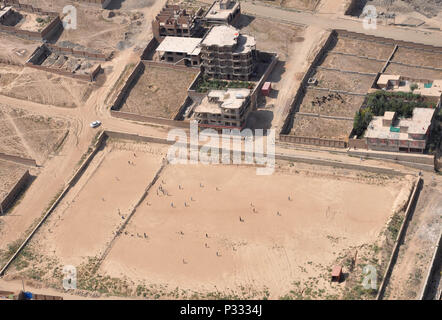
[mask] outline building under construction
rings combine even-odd
[[[250,99],[251,89],[242,89],[211,90],[198,106],[194,109],[194,117],[198,122],[198,126],[212,128],[220,130],[223,129],[243,129],[246,124],[247,117],[252,109]]]
[[[240,34],[236,28],[228,25],[221,25],[212,27],[203,39],[201,43],[201,64],[202,70],[206,75],[210,77],[231,80],[240,80],[245,81],[250,79],[255,69],[257,52],[256,51],[256,45],[254,37]]]
[[[237,21],[241,14],[241,10],[239,1],[229,0],[216,0],[207,11],[202,21],[207,25],[226,24],[233,24]]]
[[[166,36],[187,37],[194,37],[200,29],[198,21],[202,14],[203,11],[201,7],[195,12],[189,12],[185,9],[181,9],[180,5],[168,5],[166,4],[161,11],[152,22],[152,28],[154,37],[160,41]]]

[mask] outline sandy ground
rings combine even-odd
[[[162,173],[119,236],[112,240],[156,172],[167,149],[160,145],[138,144],[111,141],[105,149],[99,152],[84,175],[63,201],[29,246],[30,255],[36,257],[28,264],[18,261],[14,268],[22,267],[29,278],[55,282],[58,269],[67,263],[81,268],[92,259],[100,259],[109,250],[97,274],[88,275],[101,279],[114,279],[116,285],[122,280],[130,286],[151,290],[152,298],[164,296],[177,297],[174,289],[179,288],[178,297],[209,297],[215,293],[222,297],[279,298],[302,286],[314,287],[315,292],[324,298],[338,293],[342,286],[329,287],[328,278],[329,269],[343,250],[376,241],[392,212],[392,206],[402,183],[396,178],[389,181],[375,177],[367,178],[357,175],[341,176],[335,172],[323,175],[284,164],[271,176],[257,176],[254,167],[187,165],[168,165]],[[9,273],[8,279],[16,279],[13,268]]]
[[[316,72],[311,76],[318,80],[318,87],[345,91],[363,94],[366,94],[370,88],[373,81],[375,77],[374,75],[361,75],[321,69],[316,69]]]
[[[144,71],[137,80],[127,96],[121,109],[121,111],[133,113],[147,116],[173,119],[187,96],[187,89],[194,80],[199,71],[198,69],[189,68],[188,70],[179,70],[165,67],[161,67],[146,65]]]
[[[333,51],[352,54],[360,56],[365,57],[375,58],[381,60],[387,60],[393,51],[394,47],[393,45],[389,45],[374,43],[368,41],[352,39],[344,37],[339,37],[337,42],[335,46],[333,47]]]
[[[171,288],[189,289],[193,291],[216,290],[227,292],[243,286],[259,292],[267,287],[273,297],[283,296],[288,290],[288,285],[296,280],[305,282],[310,277],[317,277],[320,271],[308,266],[330,266],[341,249],[375,240],[391,212],[391,206],[397,192],[392,185],[382,187],[330,179],[309,178],[285,172],[279,172],[270,177],[256,176],[253,168],[225,166],[177,166],[168,166],[155,186],[155,190],[166,190],[169,196],[152,192],[138,210],[127,228],[128,234],[120,238],[103,264],[102,271],[116,277],[126,276],[151,283],[167,284]],[[132,236],[147,233],[148,239]],[[340,239],[336,243],[329,239]]]
[[[104,248],[112,238],[113,234],[128,215],[159,168],[162,157],[143,152],[139,152],[135,149],[122,145],[122,149],[110,147],[97,154],[87,173],[78,184],[63,201],[53,215],[50,223],[46,226],[44,234],[44,250],[46,254],[53,253],[64,264],[79,265],[86,256],[95,256],[103,252]]]
[[[299,43],[304,41],[303,32],[304,34],[304,27],[286,24],[275,21],[255,17],[244,14],[242,14],[236,26],[240,28],[242,33],[255,37],[258,50],[269,52],[277,52],[280,60],[286,60],[291,56],[296,55],[296,51],[291,50],[292,43],[295,43],[295,47]]]
[[[396,64],[392,63],[386,68],[385,74],[398,74],[412,79],[435,80],[442,79],[442,71],[432,70],[415,67],[410,67]]]
[[[312,137],[316,138],[338,140],[347,141],[349,135],[353,127],[353,120],[339,120],[306,116],[300,115],[296,115],[291,133],[296,136],[305,137]]]
[[[27,112],[21,109],[13,108],[0,104],[0,120],[2,124],[2,134],[0,138],[2,142],[0,152],[23,157],[35,159],[40,166],[46,161],[49,155],[56,151],[60,146],[69,129],[69,124],[68,119],[48,117]]]
[[[299,109],[299,112],[312,113],[333,116],[339,116],[353,118],[354,114],[360,107],[365,97],[334,93],[330,93],[309,89],[307,89]]]
[[[387,287],[386,294],[387,299],[401,300],[406,299],[419,299],[437,241],[440,234],[440,225],[442,217],[442,194],[441,179],[433,174],[426,174],[424,182],[424,186],[419,197],[416,207],[406,232],[405,239],[400,248],[398,259],[394,267],[391,279]]]
[[[96,82],[90,82],[82,81],[30,68],[24,68],[17,66],[12,66],[0,65],[0,79],[4,84],[0,89],[0,94],[6,95],[12,97],[44,104],[54,105],[62,107],[71,108],[78,107],[88,99],[92,91],[98,87]],[[102,77],[101,74],[98,78]]]
[[[338,69],[346,71],[350,70],[353,71],[365,73],[376,73],[380,72],[384,64],[383,62],[376,61],[350,56],[344,56],[337,54],[333,54],[331,50],[331,53],[327,54],[322,64],[321,65],[325,67]]]

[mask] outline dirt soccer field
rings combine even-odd
[[[398,178],[373,177],[328,175],[316,176],[310,172],[301,172],[284,163],[272,176],[256,176],[256,168],[243,166],[165,165],[145,199],[141,197],[160,168],[166,151],[166,146],[151,144],[136,144],[111,140],[105,148],[96,155],[89,168],[32,241],[23,256],[16,261],[9,277],[13,279],[16,273],[60,287],[61,281],[57,282],[62,266],[70,264],[78,267],[79,288],[91,292],[158,298],[163,297],[185,298],[232,297],[255,298],[282,298],[301,283],[315,289],[315,293],[325,298],[340,291],[341,285],[329,286],[329,270],[345,250],[375,242],[391,216],[393,204],[404,183]],[[142,200],[126,226],[126,220],[141,198]]]

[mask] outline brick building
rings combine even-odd
[[[187,37],[193,37],[199,30],[198,18],[202,15],[202,9],[200,8],[194,13],[181,8],[179,5],[166,5],[152,22],[152,28],[154,37],[160,41],[166,36]]]

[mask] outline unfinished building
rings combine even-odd
[[[198,106],[194,109],[194,117],[197,121],[199,127],[206,127],[219,130],[224,129],[237,129],[241,130],[245,127],[247,118],[251,110],[250,96],[251,92],[249,89],[230,89],[226,90],[211,90]]]
[[[185,9],[181,9],[180,5],[168,5],[166,4],[161,11],[152,22],[152,28],[154,37],[160,41],[166,36],[187,37],[191,37],[196,35],[200,29],[198,20],[201,16],[203,10],[200,8],[195,12],[189,12]]]
[[[207,11],[202,21],[207,25],[228,24],[234,24],[241,15],[241,10],[239,1],[229,0],[216,0]]]
[[[383,116],[375,117],[370,123],[365,133],[364,138],[369,149],[381,151],[422,153],[424,152],[434,119],[435,109],[429,108],[414,108],[412,118],[398,118],[396,112],[387,111]]]
[[[156,50],[159,53],[161,61],[172,63],[179,65],[198,67],[200,64],[200,49],[199,45],[202,39],[201,38],[179,37],[175,37],[167,36],[160,44]]]
[[[21,4],[17,1],[7,0],[9,1],[0,2],[0,31],[20,37],[35,40],[43,40],[51,38],[55,33],[62,29],[62,23],[58,14],[54,12],[48,12],[30,5]]]
[[[231,80],[249,80],[254,72],[256,64],[257,55],[256,48],[256,43],[254,37],[246,35],[241,35],[237,29],[231,26],[222,25],[212,27],[203,39],[201,43],[201,62],[202,70],[206,75],[210,77]]]
[[[82,80],[93,81],[101,69],[101,65],[92,60],[106,60],[104,55],[85,52],[56,46],[47,44],[43,44],[34,51],[26,63],[26,66],[45,71],[71,77]]]

